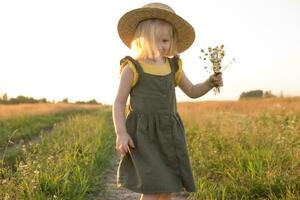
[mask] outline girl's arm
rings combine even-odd
[[[183,92],[188,96],[191,98],[197,98],[202,96],[205,94],[215,86],[221,86],[223,85],[222,81],[222,77],[221,74],[217,75],[211,75],[207,80],[202,83],[199,83],[195,85],[194,86],[185,74],[183,70],[182,72],[182,76],[180,81],[178,85]]]
[[[115,133],[118,135],[122,134],[127,133],[127,131],[125,125],[125,109],[127,101],[131,87],[131,83],[133,79],[133,74],[131,70],[128,65],[126,65],[123,70],[121,74],[121,77],[119,86],[118,90],[113,106],[113,118],[115,130]]]
[[[129,150],[130,145],[133,149],[135,146],[132,139],[127,132],[127,130],[125,124],[125,110],[127,99],[131,89],[131,83],[133,79],[133,73],[129,67],[129,65],[125,66],[121,74],[121,78],[119,87],[113,106],[113,118],[116,136],[116,147],[115,145],[116,150],[120,153],[122,157],[126,155],[127,154]]]

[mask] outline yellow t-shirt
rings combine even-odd
[[[142,67],[144,72],[146,73],[163,76],[169,74],[171,71],[169,63],[167,62],[164,64],[160,66],[156,66],[146,63],[140,62],[141,67]],[[126,61],[122,63],[120,70],[120,74],[125,67],[128,63],[130,68],[133,73],[133,82],[132,80],[131,87],[132,87],[137,83],[138,77],[138,73],[134,65],[130,60],[126,60]],[[178,69],[176,73],[175,74],[175,86],[179,86],[178,85],[181,79],[182,73],[182,62],[180,58],[178,61]]]

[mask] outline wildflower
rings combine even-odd
[[[54,158],[52,155],[48,157],[48,160],[53,160]]]
[[[211,71],[216,75],[224,71],[225,68],[233,62],[235,62],[235,59],[234,59],[227,65],[223,67],[221,63],[224,56],[225,56],[224,46],[222,43],[222,45],[214,47],[215,48],[208,47],[208,51],[206,51],[203,49],[201,49],[201,53],[204,55],[199,57],[205,61],[208,60],[211,62]],[[219,87],[215,87],[214,90],[215,94],[220,92],[220,88]],[[207,67],[206,66],[203,68],[207,70]]]

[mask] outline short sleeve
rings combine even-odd
[[[175,86],[179,86],[178,85],[181,79],[182,75],[182,61],[179,57],[178,62],[178,69],[176,73],[175,74]]]
[[[127,64],[128,64],[129,67],[133,73],[133,80],[131,84],[131,87],[133,87],[136,83],[138,79],[138,74],[134,65],[130,60],[126,59],[127,60],[123,62],[120,66],[120,75]]]

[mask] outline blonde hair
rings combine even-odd
[[[169,51],[166,56],[171,57],[177,54],[177,38],[176,33],[172,26],[168,23],[162,20],[156,19],[149,19],[139,23],[136,29],[133,39],[131,43],[131,49],[132,49],[137,53],[136,58],[139,59],[149,59],[154,60],[160,56],[160,53],[156,42],[157,34],[157,29],[158,29],[164,26],[169,27],[169,32],[171,40],[170,43],[171,43]]]

